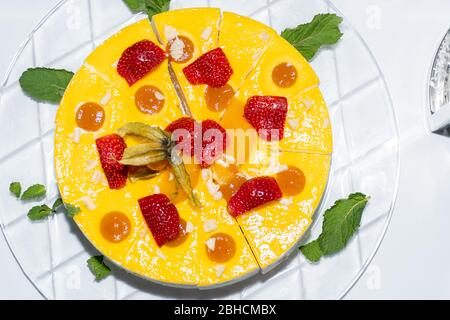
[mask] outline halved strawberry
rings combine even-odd
[[[194,154],[194,149],[195,139],[194,134],[196,123],[192,118],[188,117],[183,117],[171,123],[165,130],[166,131],[171,133],[175,135],[176,143],[181,147],[183,151],[187,152],[189,147],[190,149],[189,153],[192,157]],[[182,144],[184,145],[179,145]]]
[[[207,168],[213,164],[216,160],[222,156],[227,147],[227,134],[225,129],[216,122],[212,120],[205,120],[201,123],[202,129],[202,144],[201,153],[199,152],[196,153],[197,157],[200,161],[200,166],[203,168]]]
[[[128,167],[121,164],[117,161],[121,160],[125,150],[127,146],[126,145],[122,137],[113,133],[112,135],[105,136],[96,140],[96,144],[98,152],[100,157],[100,161],[109,185],[110,189],[121,189],[126,185],[128,172]]]
[[[272,201],[280,199],[282,197],[282,193],[276,180],[271,177],[257,177],[245,182],[231,198],[228,203],[228,210],[231,215],[235,217],[240,215],[262,205]]]
[[[180,230],[180,217],[177,208],[173,205],[165,194],[155,194],[138,200],[139,205],[143,216],[159,248],[169,241],[174,240],[178,237]]]
[[[275,141],[283,139],[284,135],[285,125],[288,109],[288,102],[285,97],[269,96],[254,96],[249,98],[246,104],[244,112],[244,116],[249,123],[257,130],[260,137],[268,141]]]
[[[126,79],[130,87],[145,76],[165,60],[167,53],[151,41],[147,40],[143,40],[136,43],[125,50],[122,55],[118,63],[117,68],[119,75]]]
[[[184,74],[190,83],[196,85],[205,84],[211,87],[221,87],[227,84],[233,74],[233,70],[225,54],[221,48],[216,48],[204,54],[191,64],[183,69]]]

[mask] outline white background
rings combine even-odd
[[[333,0],[335,4],[361,33],[374,53],[383,71],[392,94],[400,128],[402,161],[399,194],[393,218],[384,241],[378,253],[366,273],[346,297],[350,299],[450,298],[450,211],[447,203],[450,199],[450,139],[428,133],[426,118],[428,107],[426,101],[427,74],[435,51],[446,30],[450,27],[450,0]],[[0,75],[3,75],[18,46],[43,16],[59,0],[0,0]],[[22,273],[2,236],[0,236],[0,299],[43,299]]]

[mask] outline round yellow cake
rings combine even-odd
[[[249,18],[211,8],[199,8],[170,11],[154,16],[152,22],[145,19],[127,27],[114,35],[92,53],[72,79],[59,108],[56,121],[55,154],[55,166],[58,185],[64,202],[79,207],[82,211],[74,217],[75,222],[94,246],[109,259],[130,272],[150,280],[173,286],[209,288],[235,282],[248,277],[260,271],[267,272],[297,247],[298,242],[307,229],[323,195],[327,183],[332,149],[332,133],[327,108],[318,86],[319,81],[314,71],[302,55],[272,29]],[[113,190],[109,188],[100,163],[95,141],[100,137],[114,133],[126,123],[139,122],[163,128],[185,115],[180,95],[184,97],[195,120],[213,119],[227,129],[252,130],[252,126],[244,119],[243,112],[247,99],[257,95],[286,97],[289,105],[284,138],[276,144],[264,141],[251,146],[247,163],[236,166],[243,177],[275,176],[293,165],[304,173],[305,183],[303,191],[293,196],[286,196],[235,218],[227,212],[227,201],[219,196],[214,186],[227,174],[230,164],[219,161],[206,170],[195,164],[186,165],[196,194],[202,204],[201,208],[193,207],[182,190],[177,193],[177,185],[169,168],[164,169],[152,179],[129,183],[123,189]],[[165,50],[172,32],[191,40],[193,47],[192,59],[184,63],[171,62],[167,59],[148,75],[131,86],[117,73],[117,62],[126,48],[144,39],[152,41]],[[205,100],[206,85],[192,85],[183,74],[183,68],[207,52],[218,47],[222,48],[234,71],[229,83],[236,93],[227,107],[220,111],[211,110]],[[159,192],[168,195],[181,217],[190,226],[184,241],[176,246],[157,245],[141,213],[137,200]],[[123,241],[115,242],[105,238],[100,231],[102,220],[110,212],[122,212],[130,221],[129,235]],[[210,259],[205,244],[212,234],[225,233],[234,239],[236,247],[233,257],[221,264]],[[99,130],[92,132],[79,128],[75,116],[80,107],[87,103],[95,103],[104,109],[104,122]],[[144,86],[155,86],[164,98],[163,108],[156,114],[143,113],[136,107],[135,93]],[[285,88],[275,84],[272,75],[274,68],[282,63],[295,68],[298,74],[294,85]],[[235,151],[227,149],[226,156],[232,159]],[[274,154],[278,161],[272,161]]]

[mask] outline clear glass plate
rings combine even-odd
[[[39,182],[48,185],[47,204],[59,197],[53,167],[53,137],[56,106],[35,103],[23,94],[18,83],[21,74],[27,67],[44,66],[77,70],[86,56],[105,39],[123,27],[143,17],[132,15],[120,0],[64,0],[59,3],[32,32],[19,51],[11,65],[1,89],[0,112],[0,175],[4,178],[0,182],[0,215],[3,232],[14,255],[26,275],[44,297],[51,299],[159,299],[191,298],[266,299],[341,299],[359,278],[373,257],[384,235],[393,211],[398,186],[399,154],[397,125],[391,99],[382,73],[364,41],[345,19],[343,25],[344,37],[338,45],[321,51],[312,63],[321,80],[321,88],[328,103],[333,125],[334,149],[331,174],[327,190],[310,232],[313,239],[320,233],[323,211],[332,205],[334,201],[356,191],[361,191],[372,197],[363,217],[360,230],[342,252],[317,264],[308,263],[300,253],[294,253],[283,263],[268,274],[256,276],[248,280],[221,289],[207,290],[169,288],[128,275],[125,271],[114,268],[115,275],[97,284],[86,266],[86,259],[96,252],[73,223],[61,213],[44,222],[32,223],[26,217],[27,210],[34,204],[17,201],[7,191],[9,182],[16,180],[27,186]],[[172,0],[172,8],[213,6],[249,16],[272,26],[279,31],[310,20],[316,13],[340,12],[328,0],[233,0],[196,0],[190,1]]]

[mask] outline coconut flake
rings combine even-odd
[[[104,106],[108,104],[111,99],[112,96],[110,92],[107,92],[104,97],[100,100],[100,105]]]
[[[223,274],[226,268],[224,265],[217,265],[214,267],[216,274],[217,277],[221,277]]]
[[[205,245],[212,251],[216,250],[215,249],[216,238],[211,238],[206,241],[205,240]]]
[[[157,249],[156,252],[157,256],[163,260],[166,260],[167,258],[164,254],[160,249]]]
[[[190,222],[188,221],[186,224],[185,232],[186,231],[188,233],[190,233],[194,231],[195,230],[195,226]]]
[[[178,36],[178,32],[177,31],[174,27],[167,25],[165,25],[164,30],[164,34],[167,40],[168,41],[169,41],[177,37]]]
[[[201,36],[202,39],[207,40],[210,38],[213,30],[211,26],[209,26],[205,28],[202,33]]]
[[[214,219],[210,219],[205,221],[203,227],[204,231],[208,233],[208,232],[212,232],[216,230],[217,230],[218,226],[217,225],[217,221]]]

